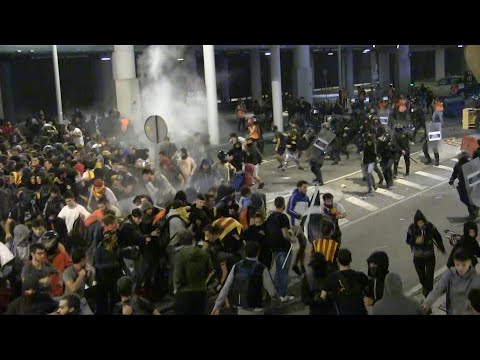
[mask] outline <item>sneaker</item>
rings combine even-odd
[[[373,184],[373,188],[376,192],[377,188],[377,185],[375,184]]]
[[[300,269],[297,265],[293,265],[295,266],[292,266],[292,270],[299,276],[301,276],[301,274],[302,274]]]
[[[406,174],[405,172],[405,176],[409,176],[409,175],[408,171]]]
[[[296,298],[294,296],[290,296],[286,295],[288,296],[280,297],[280,301],[283,303],[290,302],[288,301],[292,301]]]

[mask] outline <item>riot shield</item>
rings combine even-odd
[[[480,208],[480,158],[476,158],[469,161],[461,167],[464,175],[465,183],[470,203]]]
[[[429,142],[440,141],[442,138],[442,128],[441,123],[428,123],[427,126],[427,132],[428,140]]]
[[[334,140],[336,136],[331,130],[324,128],[322,128],[319,133],[317,139],[314,141],[313,146],[323,151],[325,151],[329,144]]]

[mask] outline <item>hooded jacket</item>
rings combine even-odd
[[[198,193],[207,193],[211,187],[216,185],[217,175],[213,170],[211,161],[208,159],[203,159],[200,164],[192,178],[192,184],[195,189]],[[203,168],[204,165],[208,165],[207,171],[204,171]]]
[[[477,257],[480,257],[480,247],[476,239],[476,236],[472,238],[469,235],[469,230],[474,230],[477,236],[478,234],[478,227],[476,223],[472,221],[467,221],[464,225],[464,230],[463,235],[461,239],[453,248],[448,259],[447,263],[447,267],[454,267],[454,262],[453,257],[458,248],[464,248],[471,257],[472,261],[472,266],[475,267],[478,262]]]
[[[27,262],[29,258],[30,252],[29,250],[31,245],[29,241],[30,237],[30,231],[27,226],[20,224],[15,227],[13,233],[13,238],[7,245],[15,257],[13,266],[13,270],[20,276],[23,266]]]
[[[291,221],[292,225],[299,225],[300,221],[297,217],[305,214],[308,208],[309,202],[309,197],[301,192],[300,192],[298,188],[293,191],[292,195],[289,200],[287,207],[287,214],[291,217]]]
[[[367,296],[374,299],[374,303],[378,301],[383,298],[384,292],[384,284],[386,275],[389,273],[388,266],[389,268],[389,261],[388,256],[385,252],[381,251],[376,251],[369,256],[367,260],[367,266],[371,263],[378,265],[374,274],[371,269],[369,265],[368,270],[369,284],[367,292]]]
[[[395,273],[388,273],[385,277],[384,290],[382,299],[375,303],[372,311],[372,315],[423,315],[425,314],[419,304],[415,301],[405,296],[403,292],[403,286],[402,281],[399,275]]]
[[[422,258],[434,256],[434,243],[442,253],[445,253],[445,249],[443,243],[441,235],[433,224],[429,222],[420,210],[417,210],[414,217],[414,222],[409,227],[407,234],[406,243],[411,246],[412,252],[414,253],[414,257],[420,257]],[[419,220],[423,220],[425,224],[425,227],[423,231],[416,225]],[[417,244],[417,239],[423,241],[419,244]]]
[[[187,246],[187,247],[180,249],[175,256],[174,275],[174,280],[175,288],[180,292],[206,292],[206,281],[208,276],[213,269],[212,261],[209,254],[204,250],[194,246]]]
[[[460,275],[455,268],[449,268],[443,275],[423,303],[429,307],[443,294],[446,293],[446,309],[447,315],[461,315],[466,311],[468,304],[468,295],[471,289],[480,288],[480,276],[472,266],[464,275]]]

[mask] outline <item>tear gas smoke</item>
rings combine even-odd
[[[154,45],[145,49],[138,61],[138,77],[140,81],[140,91],[143,122],[149,115],[158,115],[164,118],[169,128],[169,136],[178,143],[185,143],[190,136],[196,132],[207,133],[207,114],[206,101],[204,93],[204,81],[194,72],[190,53],[186,53],[187,48],[183,45]],[[187,61],[178,61],[179,57]]]

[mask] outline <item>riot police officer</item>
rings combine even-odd
[[[467,206],[470,218],[474,219],[478,216],[479,208],[474,205],[470,200],[467,190],[464,175],[462,166],[468,162],[468,153],[464,150],[458,154],[459,161],[455,165],[449,182],[450,186],[454,184],[454,180],[458,179],[458,184],[456,188],[458,192],[461,202]]]
[[[325,152],[317,147],[313,145],[311,145],[310,166],[311,171],[315,176],[313,183],[318,183],[318,185],[324,185],[323,180],[322,174],[321,170],[325,156]],[[307,132],[309,144],[313,144],[313,143],[317,137],[314,132]]]
[[[398,124],[395,128],[395,133],[393,139],[398,151],[394,160],[394,167],[393,178],[397,177],[398,166],[401,156],[403,155],[406,169],[405,173],[405,177],[409,175],[410,163],[410,143],[411,139],[409,134]]]
[[[424,163],[428,165],[432,163],[432,160],[429,153],[429,147],[431,147],[433,151],[435,159],[435,163],[434,164],[435,166],[439,166],[439,156],[438,147],[439,141],[428,141],[428,137],[427,135],[424,139],[423,146],[422,150],[423,150],[424,155],[426,158],[426,162]]]
[[[393,185],[393,181],[392,166],[395,158],[395,154],[398,152],[396,145],[392,141],[391,135],[388,133],[381,137],[377,148],[378,154],[381,160],[380,164],[386,183],[386,188],[388,189]]]
[[[425,131],[425,135],[424,136],[420,141],[421,142],[427,137],[426,130],[426,121],[424,112],[421,106],[417,103],[415,103],[413,108],[411,110],[411,118],[415,127],[413,135],[413,141],[415,141],[416,135],[419,129],[423,129]]]
[[[331,121],[331,130],[335,133],[336,137],[334,141],[332,142],[331,147],[331,156],[333,161],[332,165],[336,165],[340,160],[340,152],[344,153],[348,160],[349,154],[346,148],[344,137],[345,133],[345,124],[342,117],[338,116],[334,116]]]

